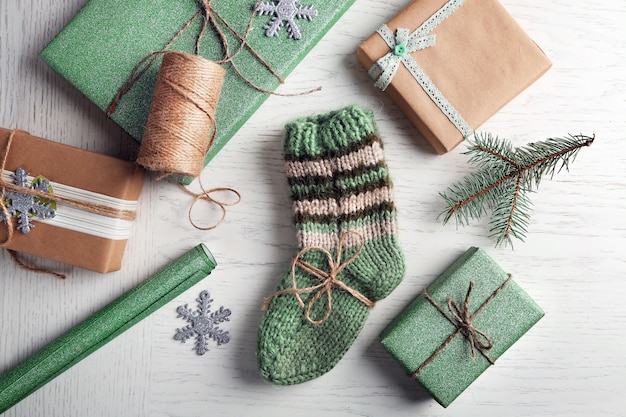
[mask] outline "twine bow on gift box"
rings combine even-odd
[[[513,277],[509,274],[507,279],[472,313],[470,313],[469,306],[469,301],[472,290],[474,286],[474,281],[470,282],[462,307],[452,298],[448,298],[447,305],[450,315],[432,298],[426,289],[423,290],[423,296],[457,329],[410,375],[413,379],[417,378],[423,369],[429,364],[460,334],[469,342],[472,358],[475,360],[478,351],[492,366],[496,363],[487,353],[493,346],[493,341],[485,332],[478,329],[474,326],[473,321],[486,305],[494,299],[508,284]]]
[[[449,0],[429,18],[413,32],[409,34],[409,29],[403,28],[397,28],[395,36],[387,25],[383,24],[377,31],[390,48],[389,52],[372,65],[368,72],[375,81],[375,86],[384,91],[391,83],[401,63],[409,72],[433,101],[465,138],[471,135],[473,131],[469,125],[424,72],[415,60],[411,54],[414,52],[435,46],[435,34],[428,34],[463,4],[465,0]]]
[[[294,258],[291,270],[292,288],[281,290],[274,293],[265,300],[261,308],[264,311],[274,297],[286,294],[294,294],[300,306],[304,308],[305,304],[300,295],[306,293],[314,293],[306,305],[305,316],[312,325],[319,325],[328,320],[332,311],[332,302],[331,289],[334,287],[347,292],[369,308],[373,308],[376,304],[357,290],[349,286],[339,279],[338,275],[361,254],[364,246],[363,238],[358,232],[349,231],[342,234],[339,238],[335,260],[327,249],[315,246],[304,247]],[[296,280],[296,266],[320,280],[320,284],[302,288],[298,288]],[[320,252],[326,256],[328,261],[328,271],[323,270],[303,260],[303,256],[310,252]],[[351,235],[355,235],[360,241],[357,251],[348,259],[341,263],[343,249],[346,239]],[[326,313],[320,320],[314,320],[311,316],[311,310],[313,306],[324,294],[326,298]]]

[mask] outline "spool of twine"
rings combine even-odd
[[[165,53],[157,79],[154,94],[137,161],[141,165],[149,170],[161,172],[164,176],[172,174],[195,177],[199,175],[203,167],[204,159],[215,136],[215,114],[226,70],[216,63],[195,55],[172,51]]]

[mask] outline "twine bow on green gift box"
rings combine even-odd
[[[473,320],[489,302],[490,302],[506,287],[513,277],[509,274],[507,280],[500,286],[472,313],[470,313],[469,304],[470,296],[475,284],[471,280],[461,308],[454,298],[448,298],[447,305],[450,315],[432,298],[426,289],[423,290],[423,294],[430,304],[440,312],[442,316],[452,324],[457,329],[414,371],[411,376],[414,380],[425,367],[433,361],[450,343],[456,337],[460,334],[465,337],[469,344],[472,357],[475,361],[477,350],[492,366],[496,362],[488,355],[488,351],[492,348],[494,343],[487,333],[476,328],[473,324]]]
[[[381,335],[381,343],[402,366],[411,378],[417,380],[442,406],[447,407],[532,327],[544,316],[543,311],[527,293],[482,249],[471,247],[455,261],[388,325]]]
[[[375,81],[375,86],[384,91],[391,83],[399,67],[402,63],[427,94],[465,138],[471,135],[473,131],[469,125],[452,105],[448,101],[421,68],[411,54],[414,52],[435,46],[435,34],[428,34],[463,4],[465,0],[451,0],[446,3],[413,32],[409,34],[409,29],[403,28],[397,28],[395,36],[387,25],[383,24],[377,31],[390,48],[389,52],[372,65],[368,72]]]

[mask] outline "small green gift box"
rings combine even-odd
[[[421,293],[382,333],[381,340],[384,346],[414,378],[424,386],[442,406],[447,407],[477,378],[545,314],[528,294],[511,279],[511,275],[506,272],[481,249],[472,247]]]
[[[151,66],[118,101],[116,97],[139,62],[153,52],[161,50],[181,32],[169,49],[193,54],[203,26],[202,2],[197,0],[90,0],[40,54],[50,67],[76,87],[104,111],[115,101],[111,118],[138,142],[142,140],[160,64]],[[222,64],[226,72],[215,117],[217,127],[215,140],[205,159],[205,164],[212,159],[268,97],[268,93],[252,87],[249,82],[267,91],[275,91],[280,81],[270,72],[270,68],[283,78],[288,75],[352,4],[356,0],[327,0],[323,2],[304,0],[213,0],[203,3],[208,5],[211,22],[199,41],[199,56],[217,62],[224,58],[226,44],[233,60]],[[305,86],[292,85],[286,93],[298,93],[317,85]],[[247,45],[240,48],[244,37]],[[246,39],[247,26],[251,28]]]

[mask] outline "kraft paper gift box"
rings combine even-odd
[[[545,314],[530,296],[483,250],[473,247],[459,258],[393,320],[380,336],[382,344],[408,372],[410,376],[418,380],[440,404],[446,407],[540,319]],[[466,298],[469,303],[465,309]]]
[[[127,80],[133,69],[142,59],[152,52],[161,50],[199,10],[200,1],[194,0],[90,0],[40,54],[50,67],[76,87],[104,111]],[[284,23],[276,36],[266,37],[264,28],[272,18],[267,15],[251,17],[258,0],[214,0],[210,7],[243,37],[250,20],[253,25],[248,37],[248,43],[282,78],[287,76],[350,6],[355,0],[328,0],[321,2],[305,0],[295,3],[294,7],[314,6],[318,14],[310,19],[294,18],[301,32],[301,40],[291,39]],[[231,64],[223,64],[227,70],[216,113],[217,133],[214,142],[205,159],[206,165],[270,95],[255,89],[234,72]],[[159,64],[151,67],[119,101],[111,118],[137,141],[141,142],[150,107]],[[266,90],[274,91],[280,83],[246,47],[233,59],[243,76]],[[200,55],[216,62],[225,55],[215,27],[210,26],[200,42]],[[200,30],[200,18],[196,20],[169,49],[192,53]],[[236,51],[242,42],[221,24],[221,31],[226,35],[231,53]],[[301,86],[287,82],[283,91],[287,93],[298,93],[318,85]],[[277,0],[264,3],[278,4]]]
[[[511,100],[535,81],[551,67],[552,63],[497,0],[416,0],[357,47],[357,58],[377,82],[377,86],[384,89],[439,154],[449,152]]]
[[[15,131],[9,148],[10,130],[0,128],[0,153],[8,150],[7,159],[2,173],[4,184],[13,184],[16,169],[21,168],[33,177],[42,176],[51,182],[52,190],[50,200],[55,201],[55,196],[71,199],[69,203],[57,202],[56,214],[54,218],[40,219],[35,216],[31,219],[34,226],[27,234],[17,230],[18,219],[13,218],[13,235],[5,248],[38,256],[103,273],[120,269],[123,255],[137,209],[137,202],[143,185],[144,171],[134,163],[116,158],[72,147],[34,136],[22,131]],[[7,238],[6,223],[0,223],[0,242]],[[91,211],[72,204],[73,202],[90,205],[98,204]]]

